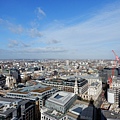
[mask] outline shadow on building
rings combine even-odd
[[[76,120],[101,120],[101,112],[100,108],[96,108],[94,105],[94,102],[92,98],[89,102],[88,107],[83,110],[81,114],[80,112],[80,116],[79,114]],[[92,117],[89,116],[91,116],[90,113],[91,115],[90,107],[94,108],[92,110]],[[90,112],[89,113],[89,111],[90,111]]]

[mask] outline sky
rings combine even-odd
[[[0,0],[0,59],[116,59],[112,51],[113,49],[119,57],[120,55],[120,0]]]

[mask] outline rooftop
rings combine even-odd
[[[2,101],[7,102],[11,102],[20,101],[20,99],[11,98],[1,97],[0,98],[0,103]]]
[[[106,110],[102,110],[102,112],[103,116],[107,118],[108,119],[116,120],[120,120],[120,114],[118,114],[114,112]]]
[[[89,74],[85,75],[81,75],[81,78],[88,79],[99,79],[99,76],[97,74],[91,75],[87,75]]]
[[[3,109],[0,109],[0,115],[5,116],[7,116],[12,112],[16,110],[16,108],[7,108],[5,112]]]
[[[28,92],[32,91],[36,89],[43,88],[47,87],[45,86],[44,86],[39,83],[37,85],[25,87],[22,89],[21,88],[21,92]]]
[[[16,110],[16,108],[17,106],[26,104],[26,103],[30,101],[28,100],[16,99],[12,98],[0,97],[0,115],[5,116],[7,116],[15,110]]]
[[[93,115],[93,108],[94,107],[83,104],[76,104],[76,105],[72,107],[69,111],[71,113],[77,115],[83,116],[92,117]]]
[[[11,93],[15,93],[24,94],[28,94],[30,92],[40,92],[44,91],[48,89],[51,89],[47,87],[43,85],[42,86],[39,82],[37,85],[24,87],[17,90],[11,91]]]
[[[49,110],[44,113],[47,114],[54,118],[59,119],[63,117],[64,115],[64,114],[55,110]]]
[[[70,92],[61,91],[56,93],[47,100],[58,104],[59,104],[63,106],[73,97],[75,96],[75,94]]]
[[[110,108],[110,104],[107,102],[103,102],[102,106],[101,104],[101,109],[109,110],[108,109]]]
[[[99,84],[98,82],[95,82],[91,83],[91,86],[97,87]]]
[[[34,90],[30,91],[33,92],[37,92],[41,93],[47,91],[47,90],[51,90],[51,87],[44,87],[46,88],[41,88]]]

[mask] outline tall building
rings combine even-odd
[[[110,102],[110,99],[111,97],[114,97],[114,100],[112,100],[112,103],[116,104],[118,107],[120,107],[120,78],[116,77],[112,80],[112,84],[110,89],[109,88],[107,94],[108,95],[108,102]],[[111,94],[110,93],[111,93]],[[113,99],[113,98],[112,98]]]

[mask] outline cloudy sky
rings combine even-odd
[[[112,52],[113,49],[119,57],[120,55],[120,0],[0,0],[0,59],[42,59],[46,58],[65,59],[113,59],[115,58]]]

